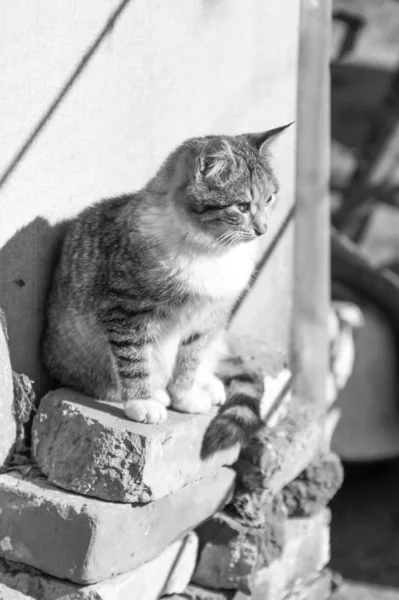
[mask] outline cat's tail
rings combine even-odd
[[[251,385],[246,391],[241,385],[239,389],[230,395],[230,399],[222,408],[219,414],[213,419],[205,433],[202,444],[201,453],[201,458],[206,459],[218,451],[230,448],[237,444],[244,445],[263,424],[260,407],[261,403],[261,395],[254,393]]]
[[[237,444],[244,447],[259,429],[266,424],[270,427],[277,416],[278,410],[289,397],[292,384],[292,373],[285,367],[276,377],[259,374],[254,370],[240,373],[238,379],[230,381],[228,400],[219,413],[209,425],[204,436],[201,452],[201,458],[206,459],[218,451],[230,448]]]

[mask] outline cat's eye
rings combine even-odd
[[[274,199],[274,194],[273,194],[271,195],[270,195],[266,201],[266,206],[270,205]]]
[[[246,202],[241,203],[237,204],[237,206],[240,211],[240,212],[245,213],[249,211],[250,209],[250,203]]]

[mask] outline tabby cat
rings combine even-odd
[[[222,346],[222,335],[233,306],[250,281],[256,258],[256,238],[266,232],[268,217],[275,202],[278,184],[270,164],[269,146],[285,126],[262,133],[234,136],[211,136],[190,139],[172,152],[153,179],[139,192],[101,201],[85,210],[70,223],[63,240],[49,295],[47,317],[43,342],[43,360],[49,372],[62,384],[103,400],[124,403],[125,414],[132,420],[147,423],[159,423],[166,418],[168,405],[181,412],[203,413],[225,401],[224,384],[213,374]]]

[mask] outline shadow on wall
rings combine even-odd
[[[45,306],[45,299],[58,244],[66,222],[51,226],[43,217],[38,216],[35,220],[16,233],[0,250],[0,304],[6,315],[9,334],[9,345],[13,370],[19,373],[24,373],[34,380],[36,394],[39,399],[51,387],[51,381],[40,361],[40,339],[42,331]],[[88,65],[107,36],[112,32],[114,27],[131,0],[122,0],[109,17],[49,106],[10,161],[4,172],[0,174],[0,188],[6,184],[39,137]]]
[[[88,65],[105,39],[112,31],[121,15],[131,0],[123,0],[113,12],[98,35],[89,46],[67,80],[65,82],[54,99],[23,143],[0,176],[0,188],[3,187],[37,139],[38,137],[56,112]]]
[[[42,217],[38,217],[16,233],[0,250],[0,305],[6,314],[12,369],[19,373],[24,373],[34,380],[36,393],[39,399],[51,386],[51,381],[40,361],[40,341],[45,311],[45,300],[60,241],[68,221],[52,226]]]

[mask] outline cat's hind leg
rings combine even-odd
[[[73,388],[97,399],[114,402],[122,402],[122,387],[116,361],[106,334],[104,330],[94,315],[84,315],[70,308],[63,314],[59,315],[55,313],[50,315],[43,337],[42,352],[43,361],[50,374],[62,385]]]

